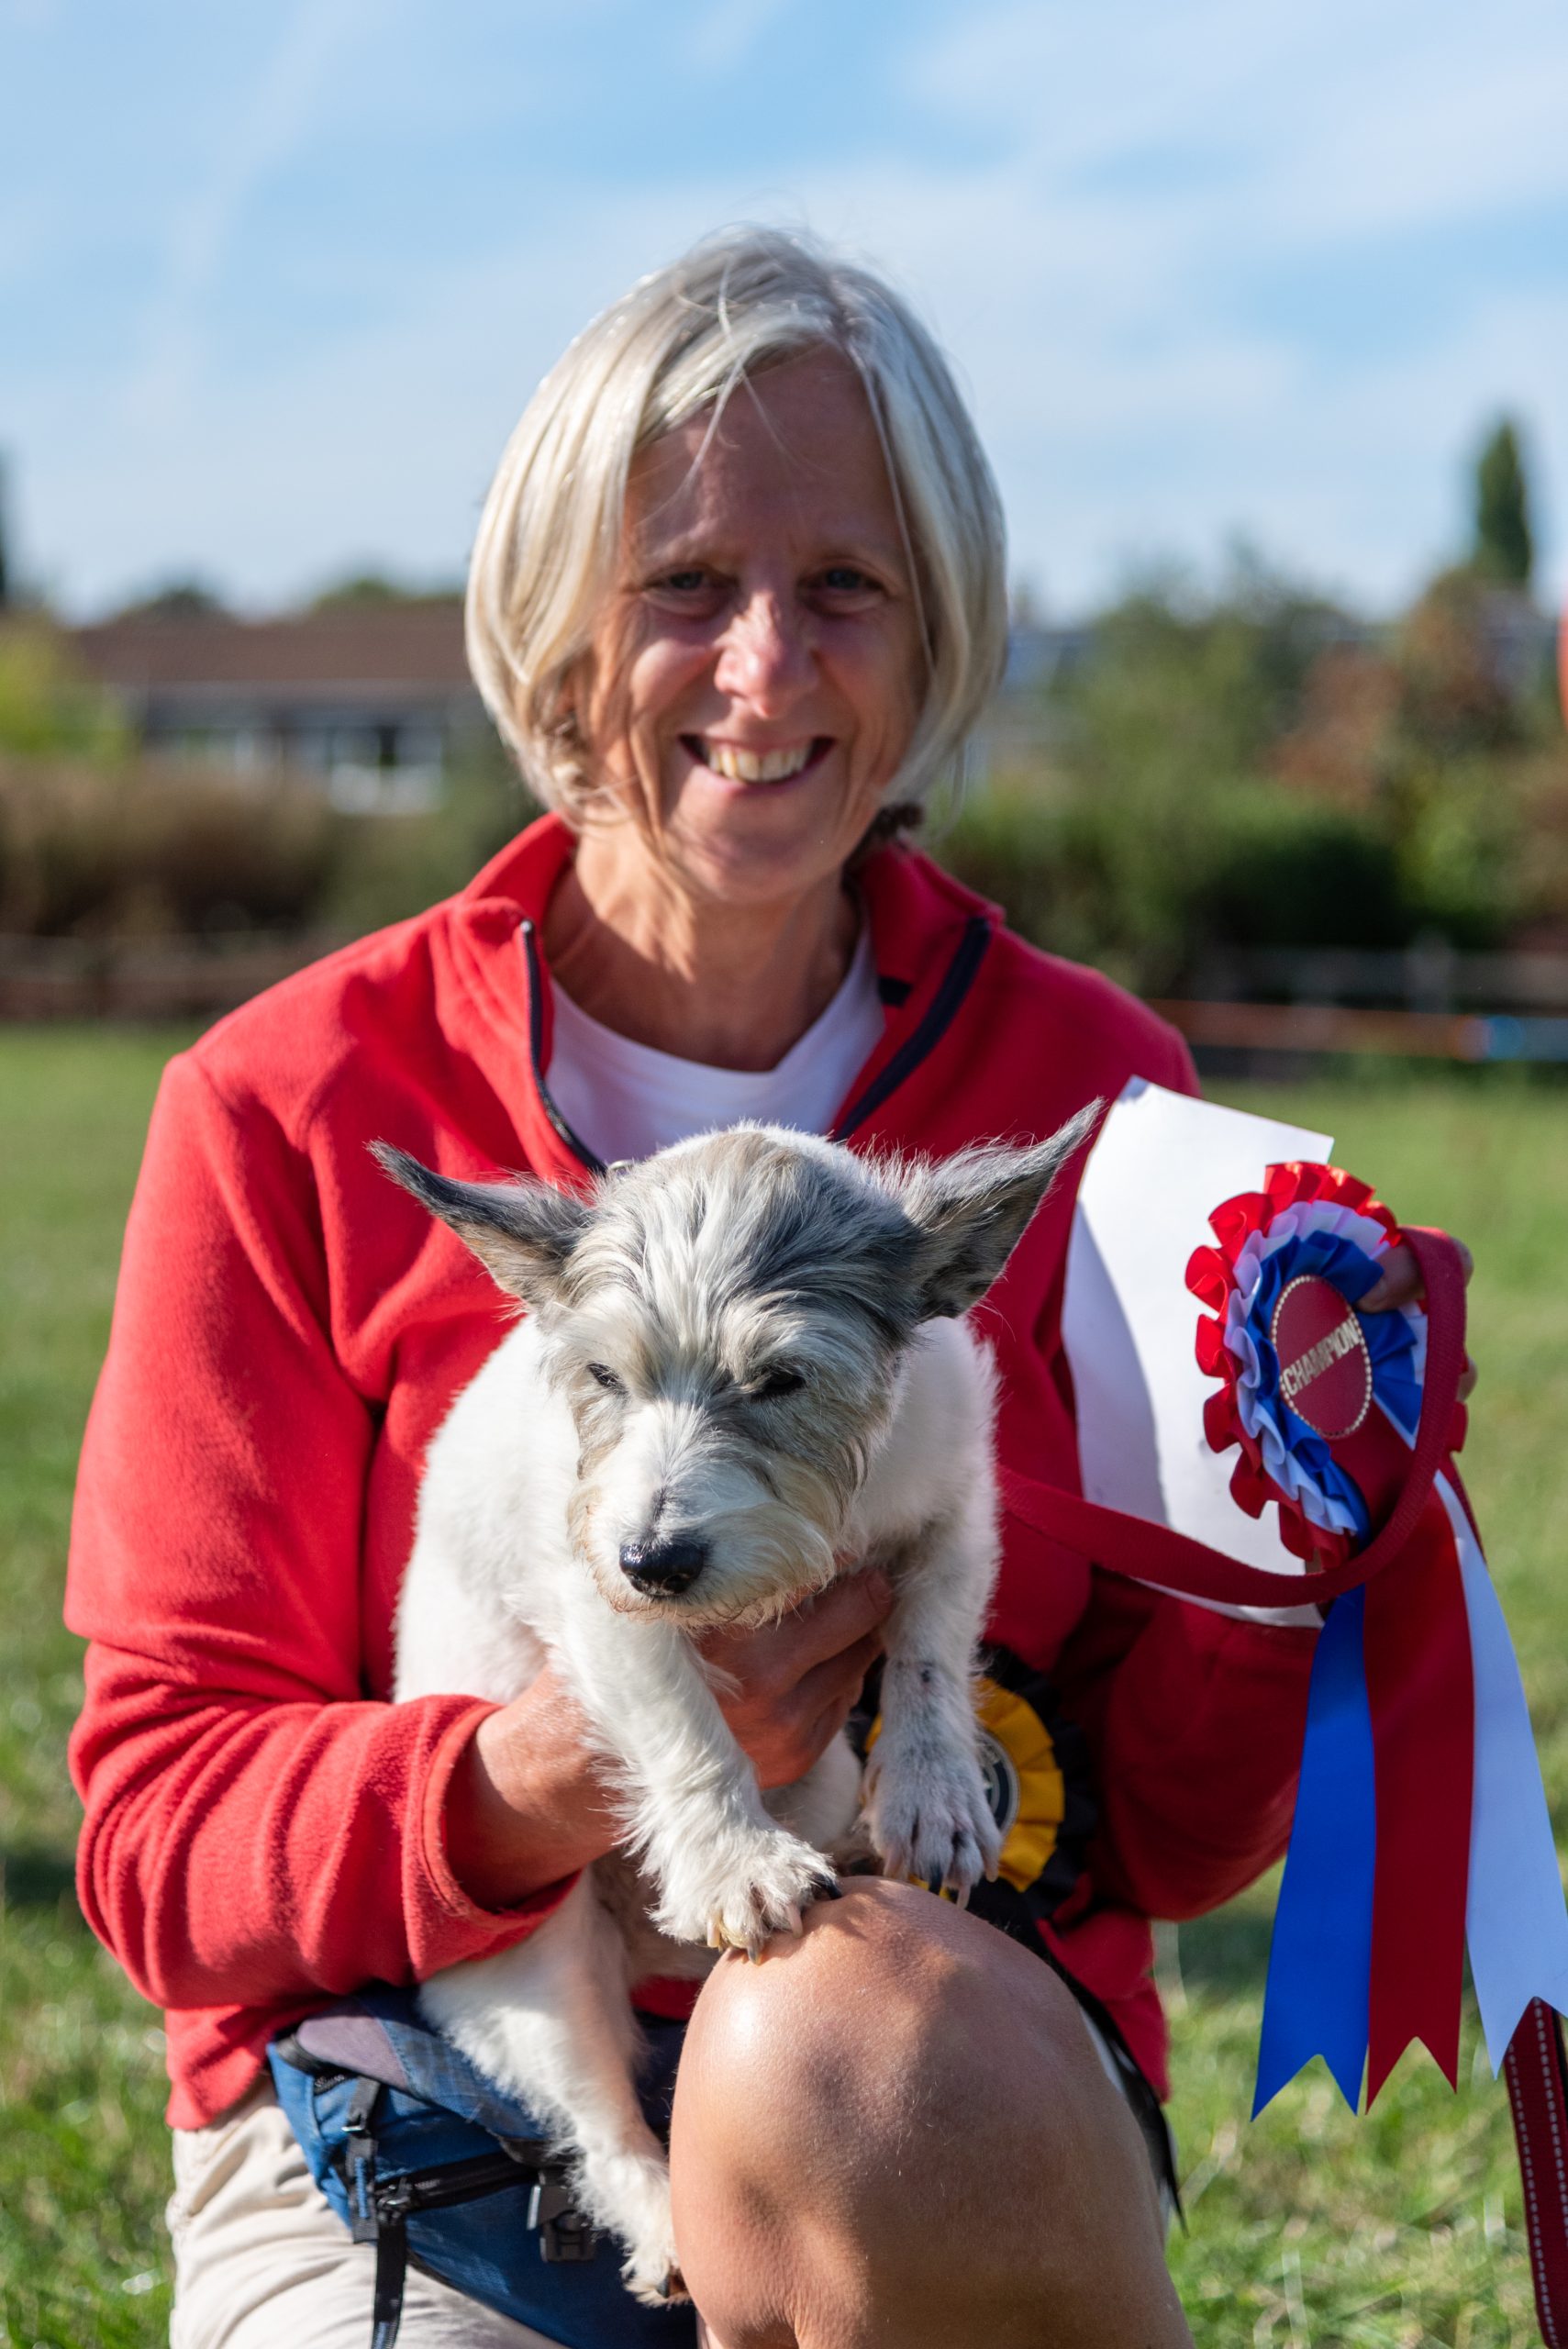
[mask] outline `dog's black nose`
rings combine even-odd
[[[622,1569],[636,1588],[648,1595],[676,1596],[687,1590],[699,1575],[707,1560],[707,1544],[700,1539],[686,1537],[624,1544],[618,1555]]]

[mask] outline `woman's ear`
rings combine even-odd
[[[562,673],[550,696],[547,727],[550,738],[565,745],[580,748],[584,739],[581,712],[586,676],[585,665],[589,657],[586,653],[581,655]],[[526,720],[519,712],[519,722],[526,724]]]

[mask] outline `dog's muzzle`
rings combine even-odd
[[[673,1597],[684,1593],[695,1583],[708,1560],[707,1542],[696,1538],[677,1538],[673,1540],[627,1543],[619,1551],[619,1564],[633,1586],[646,1596]]]

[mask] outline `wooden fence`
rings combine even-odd
[[[84,1020],[170,1021],[217,1019],[343,941],[331,938],[260,939],[244,934],[204,940],[172,939],[154,942],[0,937],[0,1019],[17,1021]]]
[[[1460,953],[1440,940],[1422,940],[1404,951],[1259,949],[1211,956],[1198,971],[1191,995],[1157,1005],[1199,1052],[1243,1056],[1371,1054],[1468,1063],[1568,1063],[1568,952]]]

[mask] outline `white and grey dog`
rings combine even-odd
[[[971,1679],[996,1562],[991,1357],[962,1318],[995,1279],[1055,1175],[1088,1135],[1097,1104],[1034,1147],[983,1146],[941,1162],[874,1163],[803,1133],[745,1126],[695,1139],[608,1174],[586,1200],[531,1180],[481,1186],[452,1181],[380,1144],[385,1169],[457,1231],[528,1311],[458,1399],[431,1446],[397,1620],[396,1698],[451,1691],[509,1701],[550,1658],[579,1701],[622,1790],[625,1849],[588,1868],[552,1916],[510,1950],[447,1970],[423,1986],[423,2011],[485,2073],[539,2113],[573,2163],[581,2207],[627,2245],[627,2283],[649,2301],[677,2289],[666,2161],[639,2107],[630,1984],[649,1975],[702,1974],[724,1946],[756,1952],[833,1883],[828,1855],[856,1824],[862,1796],[859,1765],[840,1737],[798,1784],[765,1797],[727,1724],[695,1642],[705,1630],[776,1618],[842,1572],[878,1563],[895,1585],[864,1824],[885,1871],[967,1889],[995,1866],[999,1846],[980,1770]]]

